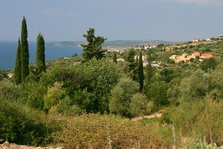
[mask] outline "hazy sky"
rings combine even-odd
[[[173,41],[181,41],[190,40],[193,38],[205,38],[218,35],[223,34],[223,0],[0,0],[0,40],[12,40],[16,41],[20,34],[20,29],[22,16],[25,16],[27,21],[29,36],[29,41],[35,41],[38,33],[41,32],[44,36],[46,41],[59,41],[70,40],[68,41],[85,40],[82,36],[90,26],[91,27],[95,28],[97,35],[102,35],[108,38],[108,40],[149,40],[153,39]]]

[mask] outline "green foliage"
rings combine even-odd
[[[164,80],[168,83],[169,82],[173,79],[174,75],[174,72],[172,70],[164,68],[160,73],[160,74],[163,79]]]
[[[209,95],[214,99],[218,100],[222,100],[223,98],[223,77],[222,79],[223,71],[223,65],[222,65],[223,63],[222,63],[218,65],[214,71],[213,71],[209,74],[210,82],[208,82],[209,88]]]
[[[1,81],[8,78],[7,73],[8,72],[0,69],[0,81]]]
[[[132,116],[142,116],[146,114],[147,112],[147,105],[148,101],[146,96],[143,94],[141,93],[137,93],[135,94],[131,97],[131,101],[129,107],[129,111]]]
[[[140,52],[139,60],[138,65],[138,71],[139,81],[140,91],[143,91],[144,85],[144,78],[143,63],[142,56],[142,52]]]
[[[188,77],[185,77],[181,82],[179,87],[179,91],[181,95],[180,100],[194,100],[198,99],[203,98],[207,95],[209,88],[209,81],[210,83],[209,75],[203,72],[202,70],[198,69]]]
[[[108,99],[110,95],[111,90],[116,83],[117,83],[120,76],[115,64],[107,60],[99,60],[93,59],[89,61],[78,65],[74,67],[63,67],[65,68],[56,67],[47,72],[42,75],[40,82],[46,86],[52,86],[56,82],[62,83],[67,96],[72,100],[71,105],[75,105],[81,108],[85,111],[90,112],[102,112],[100,113],[108,112],[108,107],[109,101]]]
[[[26,104],[28,106],[39,110],[43,110],[44,102],[44,95],[46,94],[47,88],[39,83],[38,83],[34,81],[30,82],[28,82],[24,84],[23,83],[22,90],[22,94],[21,99],[20,99],[22,103]]]
[[[26,80],[28,81],[26,82],[30,81],[34,81],[38,82],[40,79],[41,75],[39,69],[36,64],[31,64],[29,68],[30,72],[30,73]]]
[[[14,76],[15,82],[16,84],[20,84],[22,82],[21,75],[21,48],[20,39],[18,39],[18,44],[16,56],[16,59],[14,71]]]
[[[223,85],[222,87],[223,82],[222,77],[223,73],[222,64],[220,64],[215,68],[216,69],[211,71],[205,72],[199,69],[190,71],[188,71],[185,73],[183,73],[187,75],[182,75],[175,78],[169,83],[168,92],[168,96],[173,103],[178,103],[182,101],[191,101],[204,98],[209,95],[212,99],[221,100],[222,100],[223,96],[222,91]]]
[[[49,88],[48,89],[47,93],[44,97],[44,110],[50,113],[54,113],[59,112],[58,109],[58,107],[60,103],[64,98],[65,96],[65,92],[62,88],[62,84],[55,82],[53,86]]]
[[[150,49],[147,53],[147,63],[148,63],[146,67],[146,78],[145,76],[147,85],[150,83],[151,79],[154,74],[154,69],[153,69],[151,64],[152,62],[151,58],[152,60],[151,54],[152,56],[152,54]]]
[[[212,143],[214,142],[218,144],[222,141],[222,137],[223,137],[222,133],[223,129],[222,125],[223,121],[223,108],[222,110],[223,103],[214,101],[212,99],[206,98],[205,99],[196,101],[186,102],[181,103],[179,106],[170,110],[169,115],[171,121],[176,128],[176,135],[178,139],[176,140],[181,140],[181,137],[187,138],[191,138],[193,140],[197,140],[201,139],[205,136],[208,143]]]
[[[215,69],[215,68],[218,64],[217,60],[213,58],[209,58],[211,59],[205,59],[200,65],[201,69],[205,71],[207,71],[211,69]]]
[[[38,69],[37,69],[39,72],[40,73],[46,70],[45,57],[45,44],[43,36],[40,34],[37,36],[37,43],[36,58],[36,64]]]
[[[168,101],[169,100],[171,105],[178,105],[180,101],[179,100],[180,96],[181,98],[180,89],[180,84],[182,80],[182,79],[181,77],[177,77],[173,79],[169,82],[167,92]]]
[[[68,67],[62,67],[56,66],[54,67],[47,72],[43,73],[40,79],[41,84],[42,84],[47,87],[47,86],[51,86],[56,82],[63,82],[65,84],[66,84],[65,82],[69,82],[69,77],[70,79],[76,77],[78,77],[74,74],[73,69],[74,68]],[[75,77],[72,77],[73,76]]]
[[[84,65],[79,65],[79,67],[77,67],[77,71],[84,76],[88,80],[87,84],[85,88],[91,95],[90,100],[91,98],[91,105],[88,106],[87,112],[102,112],[100,113],[108,112],[109,97],[112,89],[117,83],[120,76],[116,68],[116,64],[113,63],[108,60],[103,60],[99,61],[94,59],[90,61],[83,64]]]
[[[160,44],[156,46],[159,48],[161,48],[165,46],[164,44]]]
[[[158,58],[157,56],[157,60],[158,60],[166,64],[170,62],[169,59],[170,56],[173,55],[173,52],[169,51],[171,52],[167,51],[169,52],[163,52],[159,53]]]
[[[21,95],[21,91],[22,91],[20,87],[18,86],[16,86],[11,82],[7,80],[3,80],[1,81],[0,82],[0,98],[7,100],[15,100],[13,101],[20,99]]]
[[[28,42],[27,38],[28,38],[27,26],[25,17],[23,17],[21,31],[21,74],[22,82],[24,82],[26,78],[29,74],[29,55]]]
[[[7,141],[12,142],[19,144],[36,145],[43,145],[52,141],[52,139],[50,139],[50,134],[56,130],[57,128],[56,123],[52,121],[52,123],[48,121],[47,117],[45,116],[41,113],[29,108],[24,105],[20,105],[19,103],[11,102],[7,101],[0,97],[0,134],[1,142]]]
[[[129,110],[129,106],[131,101],[132,95],[136,93],[138,90],[138,84],[130,79],[128,78],[122,78],[116,86],[112,89],[110,101],[109,106],[110,112],[113,113],[125,116],[129,116],[130,115]]]
[[[116,63],[117,63],[117,53],[115,52],[113,52],[113,62]]]
[[[106,39],[107,38],[105,38],[101,36],[99,36],[95,37],[95,32],[94,28],[89,28],[89,31],[88,29],[87,34],[82,35],[86,38],[87,42],[86,44],[82,44],[81,46],[83,47],[83,56],[86,62],[87,61],[88,61],[95,57],[98,60],[102,59],[105,55],[106,50],[104,50],[102,49],[102,45]]]
[[[127,54],[126,60],[127,62],[128,68],[128,72],[132,79],[135,80],[136,80],[137,76],[137,61],[135,59],[136,52],[132,49],[130,49]]]
[[[151,102],[152,100],[154,104],[154,108],[153,110],[157,111],[159,109],[163,106],[167,105],[168,103],[167,94],[166,96],[167,90],[167,86],[166,82],[162,80],[158,77],[155,76],[149,85],[147,86],[146,91],[147,98],[151,100]]]

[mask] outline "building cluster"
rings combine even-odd
[[[194,52],[190,55],[185,53],[186,54],[178,55],[173,55],[170,57],[168,58],[174,61],[176,63],[184,62],[186,63],[190,63],[192,59],[194,59],[198,58],[200,60],[198,61],[203,61],[205,59],[209,59],[213,57],[213,55],[208,53],[201,54],[201,53],[196,51]]]
[[[130,49],[132,48],[130,47],[124,47],[126,48],[119,47],[113,48],[115,47],[108,47],[107,50],[107,52],[112,53],[113,52],[122,53]]]
[[[157,45],[145,45],[144,48],[145,50],[152,49],[157,47]]]

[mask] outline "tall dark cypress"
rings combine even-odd
[[[21,31],[21,74],[22,82],[24,82],[26,78],[29,74],[29,55],[28,42],[27,38],[28,38],[27,26],[25,17],[23,17]]]
[[[147,54],[147,63],[148,63],[146,67],[146,84],[148,85],[149,84],[154,72],[153,73],[153,69],[151,63],[151,52],[152,54],[151,50],[150,48]]]
[[[139,79],[140,91],[142,91],[144,86],[144,76],[143,67],[142,52],[140,52],[138,63],[138,73]]]
[[[16,84],[20,84],[22,80],[21,79],[21,48],[20,39],[18,39],[18,44],[16,56],[16,60],[14,68],[14,76],[15,82]]]
[[[36,64],[40,73],[46,70],[45,59],[45,44],[43,36],[40,34],[37,36],[37,43],[36,58]]]

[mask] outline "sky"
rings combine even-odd
[[[223,0],[37,0],[0,0],[0,41],[15,41],[19,38],[22,18],[25,15],[27,23],[29,36],[28,41],[35,41],[38,33],[42,33],[46,41],[77,41],[84,40],[83,35],[90,27],[95,29],[95,34],[106,37],[109,40],[154,40],[177,41],[187,41],[199,38],[207,38],[217,36],[223,34]]]

